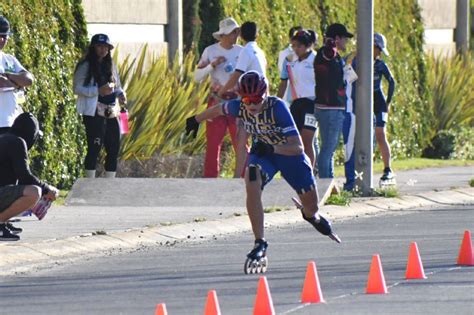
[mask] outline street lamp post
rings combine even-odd
[[[358,79],[356,82],[356,123],[355,154],[356,184],[365,196],[372,194],[373,186],[373,167],[372,163],[373,159],[373,0],[357,0],[357,69]]]

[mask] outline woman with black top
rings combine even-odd
[[[126,103],[126,97],[122,89],[117,69],[112,60],[110,51],[114,48],[106,34],[97,34],[92,37],[86,56],[77,64],[74,76],[74,92],[77,96],[77,111],[82,116],[86,131],[88,149],[85,161],[85,167],[86,177],[95,178],[97,160],[102,146],[106,151],[105,167],[106,177],[111,178],[115,177],[117,166],[117,162],[120,145],[119,107],[116,103],[117,97],[122,105]]]

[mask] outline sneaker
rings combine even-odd
[[[383,176],[382,174],[381,180],[389,180],[393,178],[394,176],[394,175],[390,167],[386,167],[383,171]]]
[[[13,234],[6,226],[6,224],[0,224],[0,242],[3,241],[17,241],[21,238],[18,236]]]
[[[5,223],[6,228],[12,232],[12,233],[16,235],[22,233],[23,229],[18,227],[12,226],[14,225],[9,222]]]

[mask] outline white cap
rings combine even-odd
[[[386,40],[385,36],[379,33],[374,33],[374,45],[381,49],[382,52],[387,56],[389,56],[389,53],[387,49],[386,50],[387,43],[386,45]]]
[[[235,29],[240,27],[236,21],[236,20],[230,17],[224,19],[219,22],[219,31],[215,32],[212,34],[215,39],[219,40],[221,35],[227,35],[231,33]]]

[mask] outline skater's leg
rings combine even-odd
[[[385,168],[390,167],[391,156],[391,152],[390,147],[387,140],[385,128],[380,127],[376,127],[375,130],[376,140],[379,148],[381,152],[382,158],[384,165]]]
[[[376,112],[375,115],[375,135],[376,141],[381,153],[383,162],[385,168],[390,168],[391,152],[389,144],[387,140],[386,129],[386,125],[388,117],[388,112]]]
[[[317,211],[319,210],[318,201],[319,200],[317,191],[315,188],[314,190],[308,191],[302,194],[298,195],[300,199],[303,206],[303,212],[305,217],[307,218],[311,218],[316,216],[316,219],[320,219],[316,215]]]
[[[251,222],[253,232],[256,239],[264,239],[264,214],[263,207],[261,199],[262,191],[262,179],[260,171],[257,167],[251,166],[246,168],[245,174],[246,192],[247,195],[246,202],[247,211]]]

